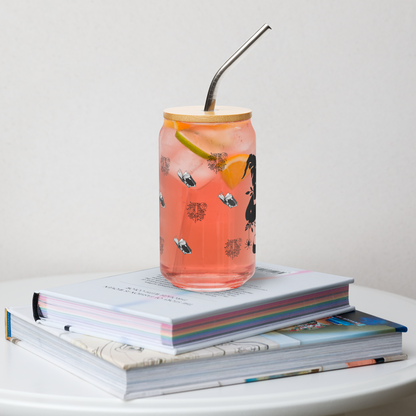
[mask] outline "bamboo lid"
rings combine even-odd
[[[163,115],[165,119],[182,122],[199,123],[220,123],[241,121],[250,119],[252,115],[251,110],[245,108],[222,106],[216,106],[214,111],[204,111],[202,106],[188,106],[184,107],[177,107],[164,110]]]

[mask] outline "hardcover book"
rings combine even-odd
[[[310,321],[302,324],[174,356],[122,343],[76,333],[45,326],[33,321],[30,307],[6,309],[6,339],[114,395],[125,400],[271,379],[396,361],[405,359],[406,355],[402,353],[402,333],[408,331],[404,326],[357,311]]]
[[[126,344],[136,345],[173,355],[255,335],[272,330],[327,316],[348,312],[354,309],[349,303],[349,286],[354,280],[350,278],[257,262],[256,272],[253,277],[240,288],[222,292],[197,293],[176,288],[163,278],[158,268],[151,269],[67,285],[37,292],[33,297],[33,314],[35,320],[47,325],[79,333],[102,337]]]

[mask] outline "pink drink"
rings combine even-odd
[[[226,107],[218,107],[212,116],[193,107],[165,110],[165,121],[160,133],[159,145],[160,205],[160,266],[163,276],[175,286],[194,291],[220,291],[239,287],[253,275],[255,266],[255,235],[256,149],[255,133],[250,120],[251,114],[249,110]],[[221,122],[224,118],[231,121]]]

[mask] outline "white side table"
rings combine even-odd
[[[410,332],[403,334],[403,350],[410,358],[405,361],[266,381],[135,400],[127,402],[117,399],[71,374],[5,340],[0,340],[0,415],[55,416],[75,415],[79,416],[108,415],[215,415],[272,415],[281,414],[286,416],[295,415],[321,416],[346,412],[384,404],[416,393],[416,300],[352,284],[351,291],[351,304],[361,310],[407,326]],[[48,277],[11,281],[0,283],[0,304],[1,308],[31,304],[32,293],[36,290],[73,282],[106,276],[113,273],[98,273]]]

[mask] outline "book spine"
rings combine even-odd
[[[38,303],[39,298],[39,294],[40,293],[36,292],[33,294],[32,301],[32,311],[34,320],[37,321],[44,317],[43,316],[39,306]]]
[[[11,334],[10,317],[10,313],[5,308],[5,337],[7,340],[11,340]]]

